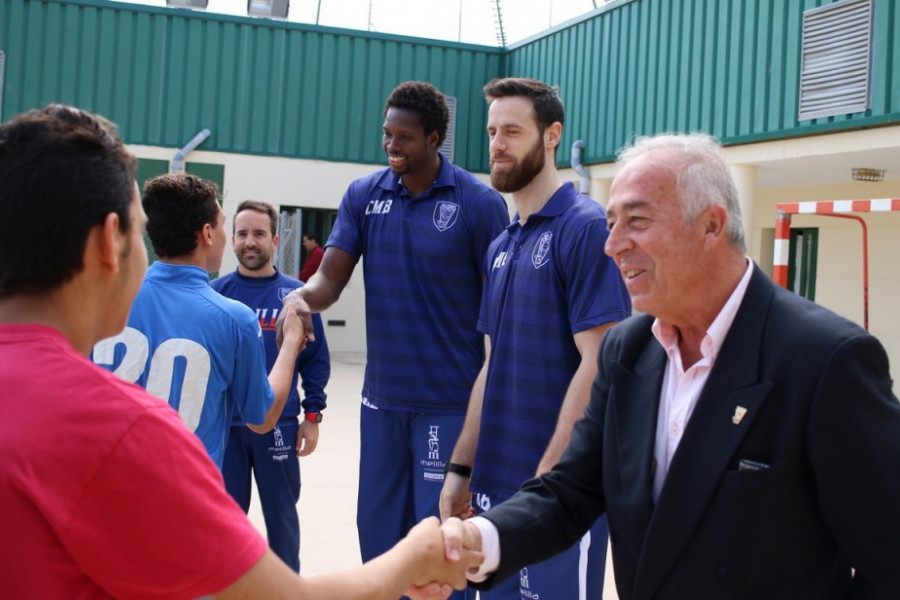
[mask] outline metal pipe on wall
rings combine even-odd
[[[584,194],[588,194],[590,190],[590,176],[588,171],[583,165],[581,161],[581,153],[585,146],[586,145],[584,141],[579,139],[572,144],[571,153],[571,166],[580,175],[580,186],[579,191]]]
[[[182,148],[177,151],[173,157],[170,166],[170,173],[179,173],[184,171],[184,158],[211,135],[210,129],[206,128],[197,134]]]

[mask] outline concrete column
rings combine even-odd
[[[612,179],[604,177],[592,177],[591,182],[590,197],[599,203],[605,208],[608,204],[609,200],[609,195]]]
[[[759,255],[759,248],[754,246],[754,242],[759,236],[753,227],[757,168],[755,165],[743,164],[741,165],[730,165],[731,172],[736,184],[743,220],[746,240],[748,248],[748,254],[754,257]]]

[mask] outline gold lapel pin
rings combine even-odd
[[[736,425],[740,424],[740,423],[747,412],[746,408],[742,406],[736,406],[734,414],[732,418],[732,422]]]

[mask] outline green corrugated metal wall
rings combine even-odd
[[[486,170],[485,108],[480,91],[485,80],[502,75],[533,76],[559,86],[568,110],[559,163],[568,164],[572,140],[586,139],[584,163],[607,161],[634,135],[662,131],[706,130],[729,144],[766,140],[900,122],[900,0],[875,0],[871,109],[861,114],[797,122],[802,12],[831,0],[619,0],[578,21],[506,50],[261,20],[116,4],[102,0],[0,0],[0,50],[7,51],[4,117],[54,101],[70,102],[109,116],[119,124],[128,142],[173,147],[182,145],[206,126],[214,132],[203,149],[381,164],[380,133],[382,101],[397,82],[424,78],[458,99],[456,162],[471,170]]]
[[[128,143],[180,147],[204,127],[213,130],[202,149],[381,164],[385,161],[380,146],[382,109],[385,98],[397,83],[411,79],[427,80],[458,100],[455,161],[466,168],[485,172],[488,163],[484,125],[486,113],[480,85],[499,71],[501,51],[487,47],[436,42],[271,21],[114,3],[101,0],[0,0],[0,49],[7,53],[3,109],[5,117],[53,102],[71,103],[104,115],[116,122]]]
[[[871,109],[863,113],[801,122],[797,120],[803,11],[829,3],[833,0],[624,0],[601,9],[589,17],[540,38],[510,47],[506,60],[506,75],[536,77],[558,86],[567,108],[567,125],[558,162],[569,162],[571,141],[585,139],[584,163],[613,160],[616,149],[627,143],[632,136],[665,131],[706,131],[720,138],[726,145],[900,122],[900,0],[874,0]]]

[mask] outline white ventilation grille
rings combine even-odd
[[[449,111],[449,121],[445,140],[439,149],[447,158],[452,164],[454,161],[455,134],[455,129],[457,106],[457,97],[445,96],[446,103]]]
[[[864,111],[869,108],[870,60],[873,0],[846,0],[806,11],[803,15],[803,44],[801,62],[799,120],[805,120]]]

